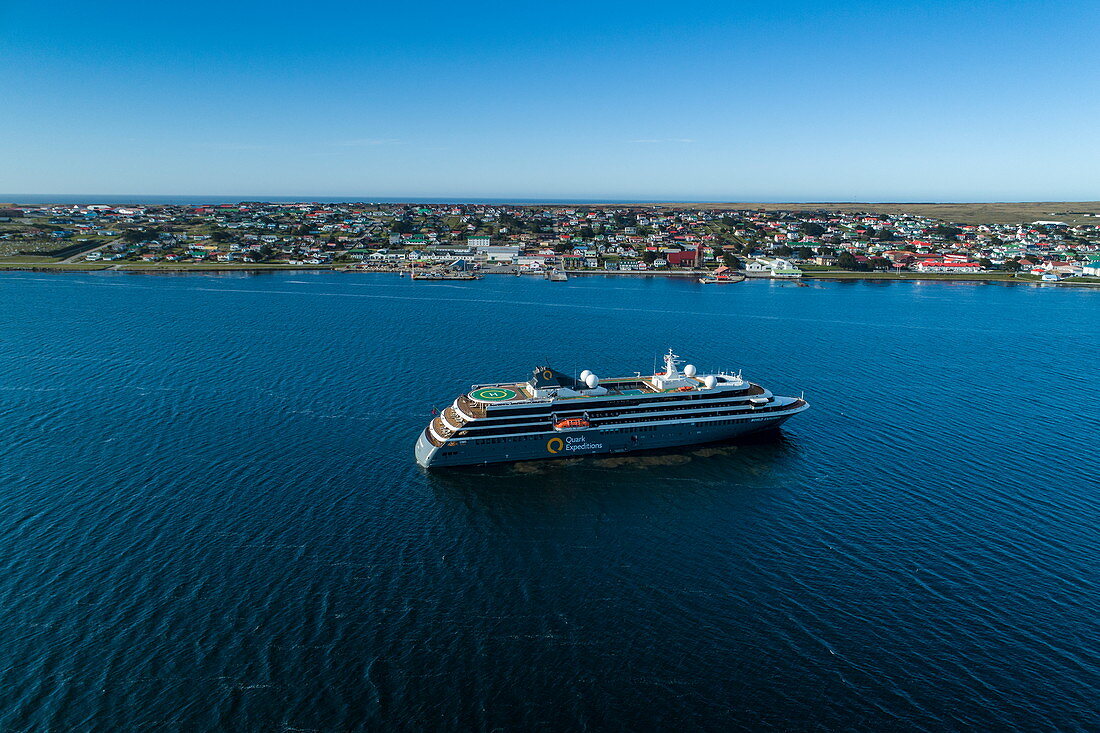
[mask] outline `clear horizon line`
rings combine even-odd
[[[865,199],[848,199],[742,198],[738,199],[696,198],[643,198],[600,196],[472,196],[380,195],[221,194],[208,193],[198,194],[178,193],[168,194],[106,193],[0,193],[0,203],[56,203],[46,200],[52,197],[71,199],[117,199],[121,202],[137,202],[143,199],[233,199],[239,202],[291,202],[414,203],[425,200],[438,203],[499,202],[552,203],[556,204],[581,203],[696,204],[783,204],[816,205],[836,204],[911,205],[1026,204],[1100,204],[1100,200],[1040,199],[993,199],[987,200],[965,199],[883,200]],[[22,201],[23,198],[43,199],[38,202]]]

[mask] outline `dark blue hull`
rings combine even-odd
[[[422,432],[416,444],[415,453],[418,463],[427,468],[577,457],[586,455],[613,454],[702,444],[730,440],[750,433],[776,428],[790,417],[805,409],[804,405],[786,412],[752,415],[723,420],[656,424],[639,427],[596,427],[580,430],[539,432],[522,435],[448,441],[437,447],[429,438],[428,429]]]

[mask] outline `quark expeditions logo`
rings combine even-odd
[[[549,439],[546,445],[547,451],[552,454],[557,454],[563,450],[567,452],[590,450],[598,450],[604,447],[602,443],[589,443],[585,436],[569,436],[563,441],[561,437],[556,437]]]

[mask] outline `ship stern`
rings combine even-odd
[[[415,450],[415,457],[418,464],[425,468],[429,468],[431,465],[435,456],[439,449],[430,442],[427,436],[427,428],[420,435],[416,443]]]

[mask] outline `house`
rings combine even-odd
[[[981,268],[980,264],[973,262],[952,262],[932,260],[924,260],[917,263],[913,269],[919,272],[926,273],[973,273],[980,272]]]
[[[471,247],[485,256],[488,262],[496,262],[510,264],[514,263],[518,258],[520,254],[520,248],[513,246],[491,246],[483,245],[475,246],[471,244]]]
[[[542,256],[521,256],[516,259],[516,263],[521,269],[529,271],[542,271],[546,264],[546,258]]]
[[[696,258],[696,250],[684,250],[682,251],[672,251],[665,253],[665,258],[670,266],[677,267],[690,267],[694,266]]]
[[[745,265],[746,276],[753,277],[796,278],[802,277],[802,272],[790,259],[778,258],[760,257],[748,261]]]
[[[774,260],[771,270],[771,276],[779,278],[798,278],[802,277],[802,271],[794,265],[792,261],[786,259],[778,258]]]

